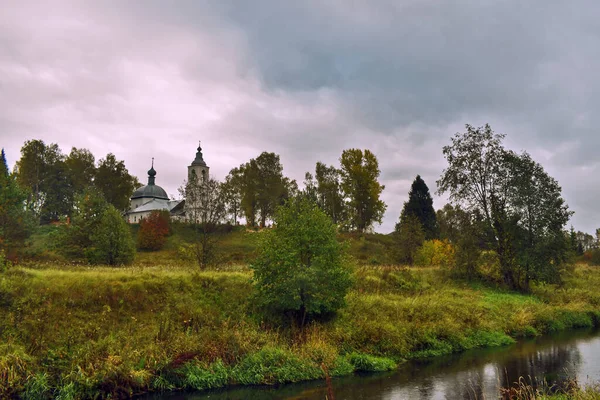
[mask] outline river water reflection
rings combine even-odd
[[[391,373],[354,376],[332,379],[336,400],[381,399],[498,399],[500,387],[510,386],[521,377],[525,377],[528,383],[547,381],[551,386],[575,378],[581,384],[600,382],[600,332],[577,331],[521,342],[511,346],[493,349],[471,351],[458,355],[437,358],[423,362],[413,362],[402,365],[400,369]],[[199,393],[182,393],[148,397],[152,399],[190,400],[211,399],[217,400],[232,399],[325,399],[327,389],[324,382],[308,382],[277,387],[239,388]]]

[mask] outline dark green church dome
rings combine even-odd
[[[155,184],[155,180],[156,172],[153,167],[153,159],[152,161],[152,166],[148,173],[148,184],[135,190],[131,198],[131,199],[144,198],[152,198],[170,200],[167,194],[163,188]]]
[[[138,188],[132,195],[131,199],[142,198],[153,198],[169,200],[167,194],[163,188],[157,185],[151,184],[153,185],[148,185]]]

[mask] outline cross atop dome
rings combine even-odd
[[[155,180],[156,172],[153,167],[154,157],[152,157],[152,164],[151,168],[148,172],[148,185],[153,185],[155,184]]]

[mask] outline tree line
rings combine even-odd
[[[516,153],[503,147],[504,135],[495,133],[489,125],[477,128],[467,124],[465,132],[457,133],[442,150],[448,165],[437,182],[437,193],[449,195],[450,203],[435,211],[429,189],[420,175],[415,178],[393,233],[395,261],[410,264],[428,257],[440,259],[436,252],[447,253],[444,259],[450,259],[454,273],[476,278],[482,257],[492,257],[498,266],[499,280],[510,288],[527,290],[532,281],[557,281],[571,255],[596,249],[598,241],[588,234],[564,230],[572,213],[562,197],[560,185],[527,152]],[[347,149],[342,152],[337,166],[317,162],[314,171],[305,173],[304,187],[300,189],[295,181],[285,176],[279,154],[265,152],[231,170],[223,182],[212,179],[185,182],[180,189],[181,196],[198,207],[187,207],[188,217],[197,223],[197,240],[191,250],[202,267],[210,264],[219,225],[227,221],[237,225],[242,217],[249,227],[265,227],[273,221],[278,208],[292,199],[301,198],[313,204],[331,220],[338,231],[365,233],[381,221],[387,206],[380,197],[385,187],[379,182],[380,170],[377,158],[369,149]],[[73,148],[67,156],[55,145],[33,140],[25,143],[13,173],[9,172],[4,158],[3,201],[19,204],[12,210],[27,211],[40,223],[67,216],[77,220],[84,213],[83,199],[101,198],[118,211],[127,210],[132,192],[139,183],[111,153],[97,163],[89,150]],[[26,236],[27,229],[10,231],[9,223],[3,222],[3,243],[10,243],[9,235],[15,238]],[[9,221],[8,213],[4,213],[4,221]]]
[[[342,152],[339,167],[329,166],[317,161],[314,178],[310,171],[305,174],[304,188],[299,191],[297,182],[283,175],[283,168],[278,154],[265,152],[230,171],[222,185],[222,196],[218,196],[225,204],[225,211],[233,223],[237,224],[239,217],[244,217],[247,225],[254,227],[265,227],[273,218],[277,207],[292,197],[303,196],[315,202],[333,221],[341,229],[364,232],[370,229],[376,223],[380,223],[386,208],[385,204],[381,199],[381,194],[385,187],[378,182],[380,171],[377,158],[370,150],[349,149]]]
[[[141,186],[137,178],[129,173],[122,160],[117,160],[114,154],[110,153],[96,162],[94,155],[87,149],[72,148],[69,154],[64,154],[58,145],[53,143],[47,144],[40,140],[28,140],[21,149],[21,158],[16,162],[13,174],[18,184],[26,193],[25,208],[31,210],[41,224],[59,220],[64,217],[69,217],[73,215],[76,196],[89,187],[97,189],[109,203],[113,205],[117,210],[124,211],[129,208],[130,196],[137,187]]]
[[[411,264],[425,240],[442,239],[451,245],[454,272],[470,278],[477,277],[483,256],[489,262],[491,256],[497,267],[498,279],[510,289],[528,290],[532,281],[559,282],[562,271],[569,261],[577,245],[569,242],[569,234],[564,228],[572,214],[562,196],[559,184],[526,151],[519,154],[505,148],[502,143],[505,136],[494,132],[488,124],[478,128],[466,124],[466,131],[455,135],[442,151],[448,165],[437,182],[438,194],[449,194],[450,203],[435,213],[427,186],[417,176],[395,232],[398,239],[402,260]]]

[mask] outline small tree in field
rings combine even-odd
[[[101,264],[116,265],[128,264],[133,261],[135,254],[135,245],[129,227],[119,212],[115,207],[110,204],[103,214],[98,227],[92,236],[92,240],[94,245],[90,253],[90,261]]]
[[[224,220],[227,214],[221,183],[211,178],[206,180],[198,179],[190,179],[184,186],[179,189],[181,194],[186,198],[186,214],[189,222],[193,223],[194,233],[194,242],[188,245],[184,245],[182,249],[185,254],[191,254],[196,260],[200,268],[203,269],[218,263],[218,244],[220,237],[218,228],[220,223]]]
[[[422,266],[437,266],[448,267],[454,265],[455,261],[455,248],[446,240],[443,241],[435,239],[425,241],[422,245],[416,252],[414,261],[415,265]]]
[[[497,255],[503,281],[509,288],[528,291],[531,281],[546,282],[556,282],[560,280],[560,272],[568,260],[569,248],[563,229],[572,214],[561,194],[561,188],[556,180],[547,174],[541,165],[533,160],[528,153],[518,154],[504,148],[502,142],[504,135],[494,133],[489,125],[477,128],[466,124],[466,132],[456,134],[451,140],[451,144],[444,147],[443,152],[448,164],[437,184],[439,194],[448,193],[452,202],[463,207],[472,215],[481,217],[486,248],[494,250]]]
[[[55,239],[55,245],[58,251],[65,256],[72,259],[87,259],[91,261],[93,251],[94,243],[92,238],[99,226],[105,211],[109,206],[101,193],[96,188],[87,188],[82,193],[75,196],[74,207],[70,224],[64,224],[60,226],[59,232]]]
[[[413,265],[417,251],[421,246],[425,240],[425,235],[421,223],[417,217],[412,215],[408,215],[403,218],[396,226],[394,234],[396,245],[397,260],[402,263]]]
[[[409,193],[409,199],[404,204],[400,219],[404,219],[409,216],[413,216],[417,218],[421,224],[426,240],[431,240],[439,237],[439,231],[432,199],[429,190],[427,186],[421,177],[417,175],[411,186]]]
[[[347,200],[347,211],[349,214],[349,226],[361,233],[366,231],[376,222],[381,223],[385,211],[387,206],[381,199],[381,194],[385,187],[379,183],[378,179],[380,172],[378,161],[376,157],[370,150],[352,149],[344,150],[340,159],[341,168],[339,172],[341,188]]]
[[[307,319],[334,312],[345,305],[345,296],[352,283],[351,270],[341,244],[337,241],[335,226],[329,217],[314,203],[304,198],[294,198],[279,209],[275,216],[275,228],[265,233],[258,257],[252,268],[254,272],[253,279],[256,291],[256,299],[266,312],[275,315],[288,315],[303,329]]]
[[[167,239],[167,237],[170,231],[170,216],[168,211],[164,210],[163,211],[155,210],[148,217],[141,220],[137,239],[138,243],[138,248],[142,250],[147,250],[154,251],[162,249]]]

